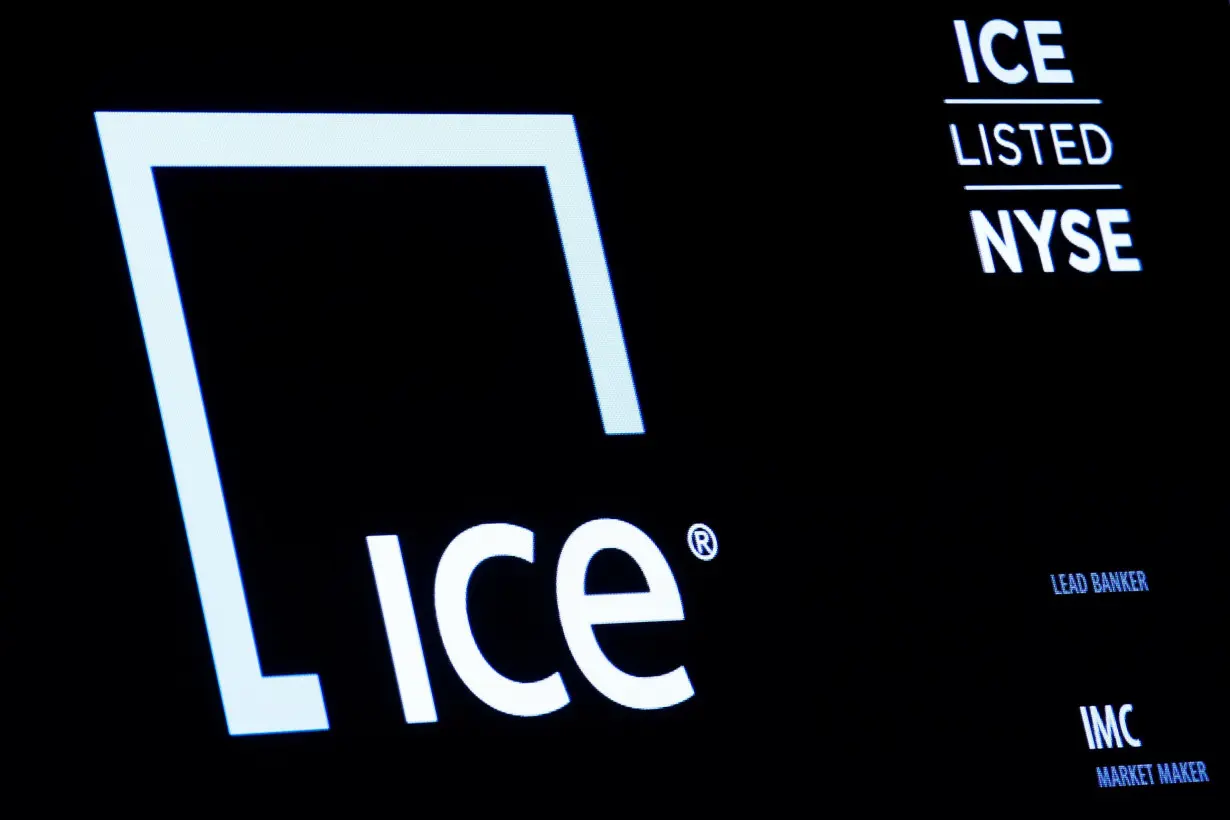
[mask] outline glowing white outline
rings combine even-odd
[[[609,436],[645,432],[574,121],[571,115],[346,114],[95,112],[96,121],[156,391],[228,727],[232,735],[328,730],[328,720],[317,674],[263,676],[153,174],[154,167],[544,167],[604,429]]]

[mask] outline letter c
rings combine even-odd
[[[1125,704],[1120,707],[1118,715],[1118,720],[1122,736],[1129,746],[1134,748],[1138,748],[1142,745],[1141,741],[1133,737],[1129,732],[1126,721],[1126,714],[1134,710],[1132,704]]]
[[[1008,21],[998,19],[989,21],[982,27],[979,37],[979,49],[984,63],[995,78],[1007,84],[1020,84],[1028,75],[1028,70],[1019,63],[1011,69],[1007,69],[1000,64],[994,56],[992,44],[995,37],[1002,34],[1012,39],[1016,38],[1018,31],[1017,27]]]
[[[496,557],[512,557],[533,563],[533,532],[510,524],[484,524],[467,529],[452,540],[440,559],[435,582],[435,607],[438,624],[446,653],[461,680],[477,697],[489,706],[506,714],[523,717],[540,716],[557,710],[569,703],[569,697],[559,672],[537,681],[521,682],[504,677],[487,662],[473,637],[466,606],[468,585],[474,570],[485,560]]]

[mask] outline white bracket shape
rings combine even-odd
[[[229,732],[233,735],[328,730],[328,720],[317,674],[263,676],[153,174],[155,167],[342,168],[423,167],[544,167],[605,434],[642,434],[644,428],[575,125],[571,115],[340,114],[96,112],[96,120],[160,410]]]

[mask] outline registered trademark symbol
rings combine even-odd
[[[709,561],[715,557],[718,551],[718,540],[716,535],[710,527],[702,523],[692,524],[687,533],[689,546],[693,554],[700,560]]]

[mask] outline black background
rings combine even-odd
[[[444,36],[366,25],[315,33],[161,24],[142,37],[120,37],[118,25],[48,43],[22,89],[40,125],[18,135],[36,142],[30,194],[34,330],[20,349],[39,379],[32,404],[49,433],[31,436],[49,480],[37,482],[39,535],[18,552],[34,561],[18,591],[32,662],[14,665],[26,784],[51,801],[165,801],[171,807],[238,794],[363,814],[381,805],[407,811],[665,812],[668,806],[776,813],[959,807],[986,814],[1026,801],[1152,808],[1164,816],[1217,801],[1222,774],[1226,485],[1224,116],[1226,7],[1213,3],[1176,12],[1061,4],[830,13],[820,22],[786,18],[596,19],[563,35]],[[539,171],[158,171],[157,181],[265,674],[319,673],[332,726],[327,734],[228,737],[93,115],[98,110],[570,113],[575,116],[648,434],[621,439],[602,436],[544,179]],[[553,562],[572,528],[603,515],[628,519],[655,538],[680,582],[686,621],[602,630],[603,647],[628,671],[651,675],[685,663],[698,694],[675,709],[639,714],[604,701],[573,666],[554,615]],[[525,680],[561,670],[573,703],[536,720],[502,717],[471,696],[449,667],[431,616],[431,585],[440,551],[462,529],[495,520],[534,530],[536,562],[494,562],[475,573],[470,607],[477,640],[500,671]],[[955,165],[946,125],[987,121],[1096,121],[1115,138],[1115,158],[1093,181],[1122,182],[1122,193],[979,194],[960,186],[998,179]],[[1128,207],[1141,274],[982,274],[969,224],[970,208]],[[400,535],[441,721],[429,727],[403,724],[363,536]],[[1060,19],[1073,86],[966,86],[950,21]],[[1098,791],[1095,765],[1200,759],[1213,784]],[[1086,750],[1077,707],[1131,701],[1140,750]],[[1050,573],[1144,569],[1148,595],[1054,597]],[[951,109],[944,97],[1005,95],[1102,97],[1097,109]],[[697,520],[717,530],[722,552],[709,564],[691,558],[683,533]],[[589,588],[635,589],[636,571],[603,555]],[[1024,169],[1018,181],[1086,181]]]

